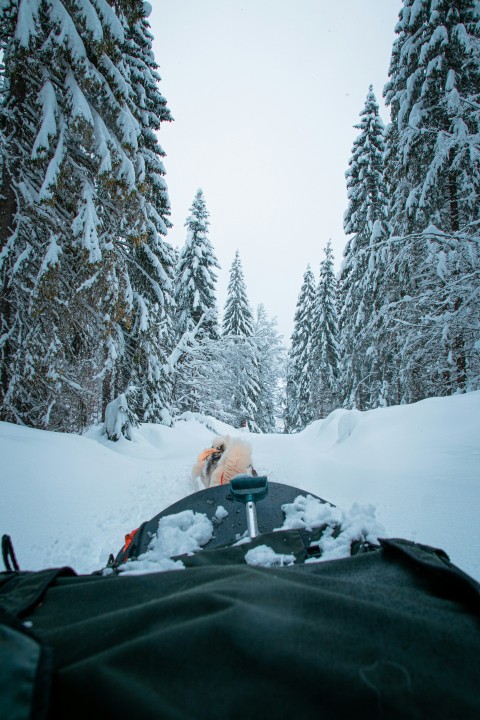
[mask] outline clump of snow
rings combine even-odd
[[[276,530],[295,529],[304,529],[311,531],[316,528],[326,525],[326,529],[318,543],[321,554],[320,558],[313,558],[306,562],[314,562],[350,557],[352,543],[359,541],[374,544],[378,543],[378,538],[386,535],[383,526],[375,519],[376,511],[373,505],[364,506],[354,503],[348,512],[320,501],[317,497],[309,496],[297,496],[293,503],[289,503],[282,506],[285,516],[284,524]]]
[[[36,159],[44,153],[50,146],[50,139],[56,135],[57,129],[57,123],[56,116],[58,112],[58,107],[55,90],[53,84],[47,80],[38,94],[38,100],[42,107],[42,118],[41,125],[32,149],[31,158]]]
[[[209,430],[217,435],[227,435],[232,434],[232,427],[229,425],[211,416],[207,416],[200,413],[186,411],[175,417],[175,422],[185,421],[186,422],[196,422],[204,426]]]
[[[79,212],[73,221],[71,226],[74,234],[80,238],[83,246],[89,253],[89,262],[93,264],[101,261],[102,257],[102,253],[99,244],[99,239],[97,231],[100,221],[94,201],[94,189],[89,183],[85,183],[83,191],[83,196]]]
[[[220,521],[225,519],[229,514],[227,510],[222,506],[218,506],[215,513],[215,518]]]
[[[275,551],[270,547],[266,545],[260,545],[248,551],[245,555],[245,560],[248,565],[260,567],[282,567],[284,566],[293,565],[295,561],[295,556],[291,555],[275,553]]]
[[[123,574],[144,574],[169,570],[185,569],[183,563],[178,560],[173,562],[172,557],[196,552],[209,542],[213,534],[213,524],[204,513],[197,513],[190,510],[166,516],[160,519],[157,532],[153,537],[145,553],[119,567],[119,571]]]
[[[125,394],[121,394],[108,404],[105,411],[105,432],[109,440],[116,442],[123,436],[128,440],[132,440],[132,421],[127,399]]]
[[[48,165],[42,186],[39,192],[39,200],[50,199],[52,196],[52,187],[56,184],[65,153],[64,130],[66,129],[62,126],[59,133],[56,148],[53,156]]]
[[[237,532],[235,537],[236,541],[233,545],[238,546],[244,544],[250,543],[252,540],[248,532],[248,530],[247,530],[242,534],[238,533]]]
[[[57,235],[52,235],[50,238],[50,242],[46,253],[43,259],[41,267],[39,273],[39,277],[43,276],[49,269],[53,267],[58,263],[62,250],[58,244],[59,236]]]
[[[326,503],[319,502],[319,499],[310,495],[304,496],[298,495],[294,502],[282,505],[282,509],[285,514],[285,519],[281,528],[277,528],[277,530],[295,529],[305,529],[310,531],[314,528],[326,524],[332,524],[339,521],[339,510]]]
[[[377,544],[379,537],[385,536],[385,531],[382,525],[375,518],[376,511],[374,505],[362,506],[355,503],[348,513],[341,512],[340,532],[338,536],[334,537],[334,527],[329,527],[322,536],[318,544],[322,555],[318,558],[312,558],[306,562],[317,562],[350,557],[352,544],[357,541]]]
[[[166,557],[158,557],[151,559],[144,554],[144,556],[139,557],[138,560],[132,560],[119,567],[119,571],[123,576],[128,575],[140,575],[159,572],[185,569],[184,564],[180,561],[174,561],[170,558]]]
[[[18,10],[18,18],[15,33],[15,37],[21,47],[28,48],[31,38],[34,38],[37,34],[38,12],[38,4],[30,0],[26,0],[19,5]]]
[[[95,8],[103,23],[108,29],[113,38],[121,43],[124,42],[125,38],[122,25],[113,7],[112,8],[106,0],[95,0],[94,2]]]

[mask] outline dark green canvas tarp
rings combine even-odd
[[[122,718],[195,718],[208,720],[244,718],[349,718],[355,716],[393,720],[400,718],[480,718],[480,597],[478,584],[449,563],[444,553],[403,541],[388,541],[376,550],[342,560],[274,568],[253,568],[231,557],[205,553],[201,564],[177,571],[138,576],[75,576],[69,570],[38,573],[6,573],[0,576],[1,644],[0,673],[4,676],[0,705],[1,718],[28,718],[31,706],[39,716],[58,719]]]

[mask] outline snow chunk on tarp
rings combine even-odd
[[[302,529],[310,531],[321,527],[321,536],[318,541],[312,541],[322,556],[307,559],[306,562],[316,562],[347,557],[351,555],[352,546],[354,542],[377,544],[379,536],[384,535],[384,528],[375,520],[375,509],[372,505],[365,507],[355,504],[346,512],[310,495],[298,495],[293,502],[281,505],[286,518],[282,526],[273,532]],[[214,527],[230,515],[223,506],[218,506],[211,521],[205,513],[188,510],[162,517],[159,521],[157,530],[150,540],[147,550],[136,558],[132,558],[118,568],[121,574],[144,574],[186,568],[181,559],[172,559],[197,553],[213,538]],[[280,567],[293,565],[296,559],[294,554],[278,553],[266,543],[255,547],[245,553],[244,560],[249,566],[266,567]],[[251,538],[247,537],[242,542],[251,542]]]
[[[373,505],[364,506],[354,503],[349,512],[322,502],[318,498],[308,495],[297,497],[293,503],[289,503],[282,506],[285,516],[285,520],[281,528],[276,530],[297,529],[304,529],[309,531],[326,525],[326,528],[317,544],[322,556],[309,559],[305,562],[316,562],[350,557],[352,544],[358,542],[377,544],[379,537],[385,536],[385,530],[375,517],[376,511]]]
[[[248,551],[245,555],[245,560],[248,565],[260,567],[276,567],[289,565],[293,565],[295,561],[295,556],[293,555],[275,553],[275,551],[270,547],[266,545],[260,545]]]
[[[228,512],[223,506],[219,505],[216,510],[215,514],[215,518],[220,521],[225,519],[229,514]]]
[[[182,512],[166,516],[160,519],[157,532],[153,537],[146,552],[141,555],[136,559],[130,560],[119,568],[122,575],[144,574],[169,570],[184,569],[184,564],[180,560],[174,561],[172,557],[196,552],[209,542],[213,534],[213,524],[204,513],[197,513],[191,510],[187,510]]]

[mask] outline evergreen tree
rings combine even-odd
[[[112,244],[104,232],[107,213],[118,210],[118,200],[133,188],[133,174],[124,136],[131,129],[131,115],[123,112],[122,96],[102,97],[102,89],[108,83],[105,66],[119,61],[124,30],[110,6],[103,8],[105,16],[80,3],[68,12],[60,2],[46,4],[39,2],[3,4],[0,26],[5,30],[7,17],[13,24],[11,34],[2,37],[5,65],[4,90],[1,124],[6,142],[2,198],[10,195],[11,203],[1,212],[9,215],[2,241],[2,272],[3,300],[8,309],[8,344],[3,364],[4,416],[39,426],[61,427],[69,416],[69,427],[81,426],[91,407],[86,406],[88,396],[94,401],[101,379],[105,384],[113,372],[114,359],[124,351],[116,317],[129,314],[131,298],[123,269],[114,265]],[[104,338],[103,348],[97,349],[99,335]],[[109,201],[102,209],[97,198]],[[72,293],[80,300],[72,307]],[[100,365],[101,371],[91,383]]]
[[[230,272],[223,322],[223,337],[225,345],[229,346],[230,354],[230,369],[232,384],[228,391],[228,405],[233,424],[240,428],[243,421],[247,421],[249,429],[253,431],[260,430],[256,421],[257,413],[257,404],[259,392],[258,361],[254,339],[254,328],[253,317],[248,300],[240,257],[237,250]]]
[[[215,339],[219,337],[218,318],[215,293],[216,277],[215,268],[220,268],[208,235],[209,217],[202,189],[198,189],[185,224],[187,228],[187,239],[181,252],[178,265],[176,294],[179,317],[178,331],[180,335],[196,326],[203,316],[202,328],[200,332],[200,337]]]
[[[137,388],[137,413],[144,421],[165,422],[171,400],[171,375],[164,371],[166,359],[172,349],[174,338],[173,318],[175,309],[174,282],[176,255],[172,247],[164,238],[170,225],[170,205],[164,177],[165,173],[163,162],[164,152],[159,144],[157,134],[162,122],[172,119],[158,86],[160,79],[152,49],[152,38],[145,12],[145,4],[140,0],[133,2],[124,2],[126,39],[124,57],[125,73],[132,91],[129,96],[129,106],[139,125],[138,150],[136,157],[137,182],[142,191],[139,235],[141,239],[127,256],[129,273],[133,292],[133,308],[131,325],[125,329],[127,337],[124,374],[130,384]]]
[[[200,325],[195,339],[182,359],[175,380],[174,394],[177,412],[189,411],[211,414],[216,406],[212,401],[216,396],[216,392],[212,397],[208,393],[210,369],[202,364],[211,361],[210,353],[220,337],[215,289],[216,281],[215,269],[219,267],[212,245],[208,237],[209,215],[202,190],[198,189],[185,224],[187,228],[187,236],[185,244],[180,253],[177,266],[176,298],[177,302],[177,334],[179,338]]]
[[[315,418],[312,412],[312,386],[313,372],[311,352],[312,348],[312,331],[316,292],[316,286],[313,273],[308,265],[298,299],[294,320],[294,326],[288,358],[287,371],[285,428],[286,432],[295,432],[301,430]]]
[[[256,345],[258,364],[258,378],[259,390],[257,401],[256,421],[259,428],[262,432],[271,433],[275,432],[277,428],[277,421],[281,415],[282,394],[280,385],[285,373],[285,351],[281,337],[278,332],[276,319],[269,320],[264,307],[261,303],[257,309],[254,327],[254,336]]]
[[[21,2],[6,0],[0,7],[0,40],[4,54],[0,130],[4,152],[0,206],[1,226],[1,276],[3,321],[2,360],[2,418],[60,430],[78,430],[94,420],[125,384],[126,331],[134,325],[139,306],[139,286],[129,275],[136,248],[145,243],[145,204],[139,148],[142,144],[142,129],[131,98],[135,97],[124,57],[132,15],[123,15],[122,4],[140,14],[141,3],[116,3],[116,9],[101,0],[80,0],[67,6],[57,0]]]
[[[397,386],[396,401],[410,402],[432,394],[447,394],[476,386],[479,368],[478,352],[474,346],[478,339],[479,307],[475,289],[479,276],[478,227],[479,188],[480,184],[478,131],[480,124],[479,89],[480,81],[480,33],[475,0],[435,1],[405,0],[396,29],[398,36],[393,49],[389,82],[385,89],[386,102],[391,106],[392,126],[388,133],[387,160],[392,186],[391,216],[395,235],[389,242],[386,254],[388,263],[381,279],[385,297],[381,314],[386,319],[385,343],[395,348],[398,365],[392,387]]]
[[[346,406],[364,409],[373,406],[378,402],[379,388],[382,384],[379,374],[379,366],[372,334],[375,309],[379,301],[377,279],[381,248],[388,235],[388,199],[383,165],[384,145],[384,127],[372,86],[370,86],[364,108],[360,114],[360,122],[356,127],[361,131],[354,142],[349,168],[346,173],[349,203],[344,219],[344,227],[346,235],[353,235],[347,243],[339,279],[339,329],[342,354],[342,392]]]
[[[227,335],[243,337],[252,337],[253,333],[253,315],[248,301],[242,266],[238,249],[231,267],[223,320],[223,335]]]
[[[392,138],[395,162],[392,167],[395,190],[393,195],[392,212],[395,233],[402,235],[424,229],[431,224],[446,232],[454,233],[470,222],[478,209],[479,182],[478,151],[478,90],[480,79],[478,19],[475,0],[405,0],[396,30],[398,35],[393,49],[388,82],[385,88],[385,101],[391,107],[392,121],[397,131]]]
[[[329,240],[324,250],[325,256],[320,265],[320,276],[316,296],[314,310],[314,322],[312,330],[312,380],[311,400],[312,412],[316,418],[323,418],[340,405],[339,386],[339,368],[340,364],[338,338],[337,295],[337,290],[333,259],[333,251]]]
[[[221,338],[215,340],[204,339],[200,342],[188,342],[186,350],[174,379],[174,409],[176,414],[180,415],[184,412],[197,412],[232,424],[236,421],[230,411],[230,389],[235,380],[232,376],[232,360],[230,348]]]

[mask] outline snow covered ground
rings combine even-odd
[[[385,529],[385,536],[402,537],[443,548],[462,569],[480,580],[480,392],[446,398],[432,398],[415,404],[365,412],[338,410],[297,435],[258,435],[241,433],[252,444],[255,469],[273,481],[289,484],[322,497],[348,511],[353,503],[375,506],[377,519]],[[21,568],[29,570],[68,564],[81,574],[104,567],[110,551],[116,553],[123,543],[124,534],[180,499],[202,487],[189,474],[199,452],[210,444],[214,433],[237,435],[238,431],[212,419],[192,418],[170,428],[147,424],[135,431],[132,441],[109,442],[98,427],[81,436],[51,433],[0,423],[1,492],[0,503],[0,533],[11,534]]]

